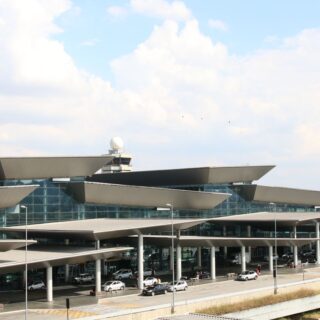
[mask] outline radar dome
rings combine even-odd
[[[124,145],[123,140],[119,137],[113,137],[110,141],[110,145],[111,149],[115,151],[119,151],[119,150],[123,149]]]

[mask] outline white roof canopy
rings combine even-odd
[[[144,233],[170,231],[172,222],[175,230],[181,230],[190,228],[194,226],[208,221],[208,219],[174,219],[173,221],[170,219],[117,219],[101,218],[99,219],[91,219],[40,224],[28,225],[28,233],[30,237],[43,237],[48,238],[52,237],[57,238],[78,238],[90,240],[99,240],[122,237]],[[12,227],[0,228],[0,231],[23,235],[25,231],[25,226]]]

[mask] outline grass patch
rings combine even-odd
[[[255,308],[262,307],[268,305],[276,304],[282,302],[313,296],[319,294],[320,292],[319,290],[301,289],[293,292],[274,295],[270,295],[258,298],[255,298],[240,302],[233,303],[215,306],[199,310],[197,310],[197,313],[201,313],[213,315],[219,315],[229,313],[242,311]]]

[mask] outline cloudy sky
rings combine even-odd
[[[277,164],[276,168],[260,181],[265,184],[320,189],[320,138],[320,2],[316,0],[262,0],[258,1],[244,0],[202,0],[94,0],[0,0],[0,156],[45,155],[89,155],[106,153],[111,136],[121,136],[125,142],[126,150],[133,155],[135,169],[170,168],[213,165]]]

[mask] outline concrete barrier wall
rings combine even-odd
[[[299,299],[298,299],[267,306],[247,310],[234,313],[225,314],[224,316],[229,317],[235,317],[248,320],[249,319],[270,320],[279,318],[284,317],[295,314],[309,311],[317,309],[320,309],[320,295]]]
[[[240,293],[223,294],[216,296],[176,302],[175,309],[175,314],[183,314],[195,312],[198,312],[202,309],[214,306],[236,303],[246,300],[267,296],[273,294],[273,286],[268,287],[244,291]],[[85,320],[102,320],[106,319],[111,320],[148,320],[155,319],[158,317],[169,316],[171,313],[171,305],[169,302],[168,304],[136,309],[128,309],[110,314],[95,316],[82,319]],[[314,279],[312,280],[308,280],[304,282],[292,283],[279,286],[278,290],[279,294],[292,292],[303,288],[308,289],[320,290],[320,283],[319,279]],[[102,299],[101,302],[107,302],[107,299]],[[260,319],[256,317],[255,320]]]

